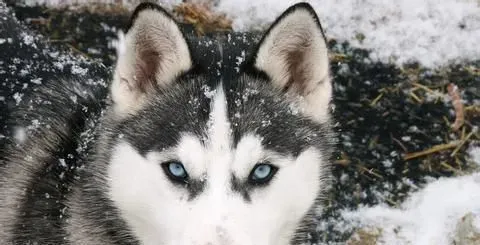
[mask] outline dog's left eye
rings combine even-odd
[[[276,172],[277,172],[278,168],[270,164],[260,163],[262,164],[257,164],[252,170],[249,176],[249,182],[256,185],[261,185],[266,184],[272,179]]]
[[[182,183],[186,183],[188,179],[188,174],[184,167],[182,163],[175,161],[171,161],[162,164],[162,167],[167,175],[172,181]]]

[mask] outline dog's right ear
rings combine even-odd
[[[142,3],[135,10],[132,16],[130,25],[124,38],[121,37],[117,48],[118,58],[111,90],[112,97],[114,104],[114,110],[119,114],[127,114],[134,113],[141,108],[150,92],[157,87],[165,86],[172,82],[179,74],[191,68],[192,62],[189,49],[186,40],[177,23],[166,11],[157,5],[152,3]]]

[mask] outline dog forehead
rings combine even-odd
[[[196,66],[201,67],[203,71],[207,72],[208,76],[226,81],[234,79],[243,73],[242,69],[242,65],[250,59],[260,39],[259,35],[252,33],[239,33],[235,32],[224,34],[224,33],[198,37],[198,35],[187,35],[187,41],[190,47],[192,58]]]
[[[322,127],[303,117],[296,111],[292,105],[283,101],[281,95],[268,86],[248,76],[244,76],[237,79],[220,83],[213,87],[207,81],[213,78],[205,77],[198,77],[184,81],[160,94],[147,108],[122,124],[122,134],[143,153],[153,150],[160,150],[170,148],[177,145],[182,134],[187,133],[196,137],[204,144],[211,142],[215,144],[226,145],[235,148],[240,140],[247,135],[255,135],[262,140],[262,145],[270,150],[284,154],[296,155],[319,139]],[[229,134],[228,144],[224,142],[228,139],[224,139],[220,142],[221,136]],[[216,104],[222,110],[214,110]],[[221,96],[217,95],[221,92]]]
[[[306,138],[315,138],[315,125],[304,120],[284,99],[281,92],[277,91],[265,77],[252,76],[247,73],[242,65],[249,58],[254,47],[258,41],[258,36],[249,34],[229,34],[222,36],[198,38],[199,37],[188,38],[194,62],[198,68],[184,74],[174,83],[154,96],[149,106],[127,124],[136,124],[127,126],[130,137],[142,152],[151,151],[153,146],[158,150],[172,147],[179,143],[181,133],[188,133],[197,137],[205,144],[212,136],[207,130],[211,115],[216,91],[223,90],[224,94],[223,98],[226,108],[226,119],[229,123],[229,130],[231,134],[231,143],[234,148],[244,135],[255,134],[262,139],[266,147],[278,152],[288,154],[298,154],[307,144]]]

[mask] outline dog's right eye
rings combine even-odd
[[[179,183],[185,184],[188,183],[188,174],[184,167],[182,163],[175,161],[171,161],[162,164],[162,167],[167,176],[173,181]]]

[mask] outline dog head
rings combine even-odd
[[[195,39],[189,39],[171,16],[157,5],[145,2],[135,9],[130,27],[120,45],[117,64],[111,89],[114,124],[109,130],[110,134],[107,162],[108,196],[133,234],[142,244],[241,245],[279,245],[296,244],[306,238],[305,232],[312,227],[313,216],[327,187],[332,139],[329,107],[332,93],[326,42],[318,18],[309,4],[301,3],[290,7],[271,26],[260,41],[247,50],[246,61],[237,67],[222,62],[223,58],[231,56],[232,42],[218,42],[213,45],[194,46]],[[212,58],[203,60],[204,55]]]

